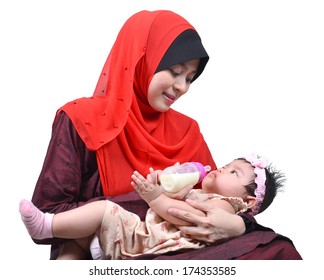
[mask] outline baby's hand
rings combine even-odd
[[[149,169],[150,172],[147,176],[147,181],[152,184],[159,185],[160,185],[159,177],[162,172],[162,170],[154,170],[151,166]]]
[[[157,198],[162,192],[162,187],[158,184],[158,180],[156,172],[154,172],[153,168],[150,168],[150,174],[148,175],[148,179],[145,179],[139,172],[135,171],[134,172],[131,177],[133,181],[130,183],[139,194],[148,204],[153,200]]]

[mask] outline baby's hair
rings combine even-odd
[[[281,171],[276,169],[272,164],[269,164],[266,168],[265,166],[266,179],[265,183],[266,187],[265,194],[261,207],[258,213],[258,214],[262,212],[268,208],[271,204],[276,196],[278,192],[283,190],[284,184],[286,182],[286,178],[285,174]],[[253,179],[249,184],[245,186],[249,194],[255,197],[255,189],[257,188],[257,184],[256,184]],[[240,158],[237,160],[243,160],[247,162],[244,158]]]

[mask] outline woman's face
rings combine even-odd
[[[173,66],[168,69],[160,71],[154,75],[150,83],[148,90],[148,102],[152,108],[159,112],[166,112],[175,101],[180,97],[187,92],[190,86],[191,82],[195,75],[199,64],[199,59],[195,59],[179,64]]]

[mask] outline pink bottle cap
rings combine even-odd
[[[192,164],[193,164],[198,168],[200,175],[198,182],[198,183],[202,181],[206,175],[209,170],[210,172],[211,168],[209,165],[205,166],[204,166],[199,162],[192,162]]]

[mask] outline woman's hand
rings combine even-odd
[[[181,219],[188,221],[196,225],[194,226],[184,226],[178,227],[184,234],[193,239],[195,239],[209,243],[218,243],[225,240],[240,236],[245,233],[245,225],[243,220],[239,215],[231,214],[220,208],[214,207],[207,203],[209,201],[202,202],[198,202],[187,200],[186,202],[193,207],[202,211],[206,213],[206,217],[202,217],[185,211],[174,208],[170,208],[168,211],[169,214]]]

